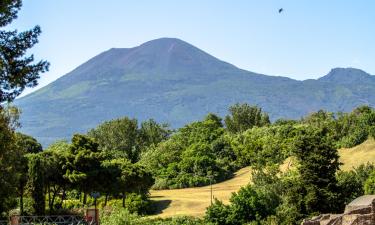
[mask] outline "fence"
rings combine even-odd
[[[57,216],[20,216],[18,222],[19,220],[18,224],[16,222],[15,225],[33,225],[35,224],[42,225],[92,225],[96,225],[96,223],[93,223],[94,221],[87,222],[84,218],[78,216],[66,215],[61,215]]]
[[[85,217],[74,215],[61,215],[39,216],[22,216],[16,215],[10,217],[10,221],[0,221],[0,225],[99,225],[99,213],[98,209],[86,209]]]

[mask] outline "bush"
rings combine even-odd
[[[213,204],[207,208],[206,212],[205,219],[206,222],[210,222],[214,224],[223,225],[228,225],[232,223],[229,220],[231,212],[230,210],[231,210],[229,206],[225,205],[220,201],[216,199],[215,199]]]
[[[132,194],[128,194],[125,200],[125,204],[126,208],[130,213],[143,214],[147,214],[150,210],[150,202],[145,195],[141,195],[134,193],[130,193]]]
[[[240,225],[245,224],[249,222],[256,222],[256,224],[264,220],[265,222],[268,216],[276,214],[276,209],[280,203],[279,197],[274,193],[272,189],[268,190],[264,188],[258,186],[248,185],[248,186],[241,188],[239,192],[233,194],[230,200],[231,204],[227,206],[220,202],[216,200],[214,204],[207,209],[205,217],[206,222],[221,225]]]
[[[338,172],[337,176],[337,182],[338,190],[340,191],[340,195],[338,204],[340,204],[342,209],[349,203],[356,198],[364,194],[363,185],[364,185],[362,181],[359,178],[357,174],[353,169],[352,171],[345,172],[347,171],[342,171]]]
[[[113,210],[103,210],[100,217],[101,219],[101,224],[104,225],[133,225],[140,224],[139,222],[139,218],[137,215],[129,213],[129,211],[125,209],[121,208],[113,208]]]
[[[141,217],[135,214],[130,213],[127,209],[121,208],[113,208],[108,210],[108,207],[107,210],[103,210],[101,216],[101,224],[104,225],[209,225],[201,220],[201,219],[189,217],[178,217],[163,219],[160,218],[152,219]]]
[[[364,186],[365,194],[367,194],[371,195],[375,194],[375,171],[373,171],[365,182]]]
[[[64,200],[62,204],[62,207],[65,209],[76,209],[84,207],[83,203],[78,200],[74,199],[67,199],[69,200]]]

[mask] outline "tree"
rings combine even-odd
[[[28,135],[27,135],[17,132],[16,135],[16,143],[18,147],[22,149],[25,154],[28,153],[38,153],[43,151],[42,145],[34,138]]]
[[[256,106],[252,106],[247,104],[248,103],[242,104],[237,103],[229,108],[230,115],[225,116],[225,123],[228,130],[232,133],[237,133],[242,132],[251,128],[255,126],[259,127],[269,125],[270,123],[269,117],[267,113],[262,112],[262,109]]]
[[[235,156],[229,142],[228,138],[224,138],[225,130],[221,121],[221,118],[213,114],[208,114],[203,121],[194,122],[179,129],[169,140],[162,142],[157,146],[148,148],[142,155],[140,163],[150,170],[156,178],[154,188],[178,188],[207,185],[211,182],[216,182],[221,181],[231,176],[233,172],[236,168],[235,163]]]
[[[33,207],[36,215],[44,215],[45,209],[45,196],[44,187],[45,181],[44,164],[43,160],[41,156],[37,154],[34,154],[30,156],[29,161],[29,183],[31,191],[31,195],[33,199]]]
[[[67,171],[67,159],[69,156],[69,150],[70,146],[67,142],[63,141],[58,141],[49,146],[45,151],[39,154],[43,157],[45,163],[44,167],[45,173],[45,177],[46,191],[48,195],[48,204],[50,211],[53,211],[55,206],[55,201],[58,194],[62,192],[61,203],[64,199],[66,190],[71,187],[71,184],[65,175]]]
[[[298,162],[298,169],[300,176],[300,185],[302,186],[304,197],[304,206],[301,210],[302,214],[308,215],[318,213],[326,213],[338,210],[336,205],[334,203],[337,198],[337,181],[335,175],[339,168],[338,153],[334,146],[328,130],[324,128],[323,129],[308,127],[301,127],[296,136],[294,144],[294,153]]]
[[[17,18],[17,14],[22,5],[22,0],[2,0],[0,3],[0,118],[0,192],[0,213],[4,212],[12,205],[11,200],[14,193],[14,182],[21,181],[22,184],[25,178],[16,176],[15,180],[13,176],[16,171],[12,165],[15,161],[11,159],[16,155],[15,139],[12,126],[12,120],[17,121],[17,118],[4,116],[4,111],[2,103],[6,101],[11,102],[27,87],[33,87],[37,85],[37,81],[39,74],[48,71],[49,63],[45,61],[40,61],[35,64],[33,55],[26,55],[27,50],[33,47],[38,41],[41,30],[38,25],[31,30],[19,33],[16,31],[8,31],[2,29]]]
[[[37,85],[37,79],[39,78],[39,74],[48,71],[49,63],[45,61],[40,61],[35,64],[31,64],[34,62],[34,55],[26,56],[27,50],[34,46],[38,41],[38,37],[41,32],[40,26],[36,26],[31,30],[19,33],[16,31],[10,31],[0,30],[0,103],[7,101],[9,102],[13,100],[27,87],[33,87]],[[0,4],[0,29],[11,23],[17,16],[17,14],[22,5],[22,0],[3,0]]]
[[[42,147],[40,143],[37,142],[37,140],[30,136],[23,134],[19,133],[15,133],[15,143],[17,147],[17,156],[18,160],[15,162],[16,172],[15,174],[17,178],[17,189],[20,201],[19,203],[20,205],[20,213],[23,214],[23,198],[25,190],[25,187],[27,183],[28,179],[28,163],[27,154],[34,153],[38,153],[42,151]]]
[[[113,183],[104,189],[107,194],[111,192],[116,195],[117,194],[122,194],[122,204],[125,208],[125,199],[127,193],[135,192],[143,195],[147,194],[150,187],[154,184],[154,180],[151,173],[147,171],[141,166],[132,163],[127,159],[121,158],[103,162],[103,166],[106,170],[107,174],[111,176],[107,178]]]
[[[15,205],[14,198],[16,194],[16,187],[20,177],[18,175],[17,166],[20,163],[19,158],[19,151],[15,143],[15,136],[14,131],[17,126],[18,128],[18,122],[19,112],[17,108],[12,107],[8,108],[0,108],[0,218],[5,216],[5,214],[9,209]]]
[[[99,143],[99,148],[103,151],[112,156],[112,158],[125,157],[133,162],[137,161],[139,156],[136,144],[137,140],[138,128],[138,123],[136,119],[130,119],[127,117],[122,118],[104,122],[94,129],[90,130],[88,134],[90,137],[94,138],[97,143]]]
[[[141,123],[141,126],[138,132],[138,145],[142,152],[145,148],[150,146],[152,145],[156,145],[161,142],[167,140],[171,133],[171,131],[168,124],[158,124],[155,120],[151,119],[148,120]]]
[[[88,136],[79,134],[75,134],[72,139],[72,142],[69,148],[67,156],[66,174],[63,176],[71,182],[74,187],[78,189],[84,193],[84,198],[83,203],[86,204],[87,194],[93,191],[99,191],[97,190],[100,186],[101,180],[98,178],[103,169],[101,166],[101,161],[105,160],[104,154],[98,148],[98,143]]]

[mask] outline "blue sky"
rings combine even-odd
[[[243,69],[265,74],[286,76],[300,80],[322,77],[333,67],[356,67],[375,75],[375,1],[371,0],[249,0],[160,0],[156,1],[146,0],[129,1],[125,0],[25,0],[18,19],[7,28],[12,29],[25,30],[37,24],[41,26],[43,31],[38,45],[30,51],[39,59],[47,59],[51,64],[50,71],[42,76],[39,88],[65,74],[92,57],[112,47],[133,47],[150,40],[162,37],[175,37],[186,41],[219,58]],[[284,13],[278,14],[278,8],[284,8]]]

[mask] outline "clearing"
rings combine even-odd
[[[169,190],[151,190],[151,200],[158,201],[159,205],[159,212],[158,217],[170,217],[180,215],[203,216],[207,207],[210,205],[210,201],[211,191],[210,186],[201,187]],[[236,192],[243,186],[249,183],[251,174],[249,166],[236,172],[233,178],[223,182],[212,185],[213,197],[218,199],[227,204],[231,196],[232,192]]]

